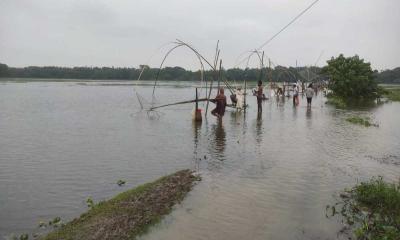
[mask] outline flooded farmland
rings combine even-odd
[[[300,98],[300,105],[294,108],[290,99],[264,101],[262,114],[257,116],[256,97],[248,97],[249,109],[245,114],[228,109],[221,123],[211,116],[198,125],[192,122],[192,104],[164,108],[150,115],[141,111],[131,82],[105,81],[76,81],[54,82],[48,81],[20,82],[12,80],[0,82],[0,236],[4,238],[8,235],[35,232],[39,222],[59,217],[66,221],[78,216],[87,209],[86,199],[90,197],[96,202],[110,198],[120,192],[181,169],[190,168],[200,173],[202,180],[176,209],[140,239],[337,239],[341,225],[338,220],[325,218],[325,206],[334,202],[337,192],[358,182],[378,175],[389,181],[398,181],[400,176],[400,102],[390,102],[372,108],[348,110],[341,110],[325,104],[326,99],[320,94],[315,98],[311,109],[306,109],[306,98]],[[193,99],[195,83],[162,82],[156,91],[157,101],[164,103]],[[380,127],[367,127],[351,124],[345,120],[351,116],[369,117]],[[143,84],[134,87],[144,96],[151,96],[152,85]],[[115,183],[121,178],[127,183],[121,187]]]

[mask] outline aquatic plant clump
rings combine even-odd
[[[352,116],[354,117],[350,117],[345,120],[347,121],[354,124],[363,125],[367,127],[374,126],[378,126],[375,124],[371,123],[369,118],[363,118],[356,116]]]
[[[117,181],[117,185],[120,186],[121,186],[125,185],[126,181],[120,179],[120,180]]]
[[[111,199],[94,205],[89,211],[42,238],[44,240],[62,239],[66,240],[91,239],[133,239],[147,230],[149,226],[158,222],[165,215],[169,213],[174,205],[182,201],[185,196],[191,189],[195,182],[201,179],[194,175],[192,171],[188,170],[183,170],[159,179],[153,182],[142,185],[122,193]]]
[[[341,98],[335,96],[329,95],[328,94],[327,99],[326,105],[327,104],[333,105],[339,108],[346,108],[348,105],[346,101],[345,101]]]
[[[367,182],[363,182],[350,189],[340,194],[342,201],[334,206],[327,206],[327,209],[332,209],[332,215],[335,215],[339,213],[343,216],[349,229],[351,229],[357,240],[376,240],[381,239],[392,240],[396,240],[400,239],[400,184],[394,184],[385,182],[381,177],[377,178],[374,178]],[[340,211],[336,211],[337,206],[341,207]]]

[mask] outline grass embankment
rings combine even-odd
[[[340,214],[345,218],[346,222],[355,235],[356,239],[363,240],[376,240],[380,239],[392,240],[396,240],[400,239],[400,184],[393,184],[384,182],[382,178],[374,178],[367,182],[360,183],[351,189],[346,191],[340,195],[343,201],[341,207]],[[333,212],[337,213],[334,209]]]
[[[133,239],[146,231],[150,225],[158,222],[162,216],[167,214],[171,211],[173,206],[181,201],[190,190],[196,181],[201,179],[193,174],[191,170],[183,170],[159,179],[153,182],[139,186],[137,188],[124,192],[109,200],[96,204],[87,212],[46,236],[41,239],[46,240],[54,240],[103,239],[114,239],[112,240]]]
[[[346,122],[347,121],[354,124],[362,125],[368,127],[372,126],[376,126],[376,124],[371,123],[369,118],[363,118],[356,116],[352,116],[354,117],[350,117],[346,118]]]

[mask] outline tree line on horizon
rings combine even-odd
[[[137,68],[91,67],[66,67],[46,66],[42,67],[32,66],[20,68],[10,67],[5,64],[0,63],[0,77],[19,78],[77,79],[98,80],[137,80],[143,68],[145,68],[140,80],[154,80],[159,72],[159,68],[152,68],[146,65],[141,65]],[[295,67],[275,66],[277,67],[263,69],[261,72],[259,68],[248,68],[244,69],[238,68],[222,69],[221,75],[229,81],[241,81],[246,80],[250,81],[267,80],[271,79],[276,82],[294,82],[298,80],[307,81],[315,81],[327,78],[321,72],[322,68],[318,67]],[[179,81],[195,81],[200,80],[200,71],[195,71],[187,70],[181,67],[165,67],[160,71],[158,79],[162,80]],[[379,71],[375,70],[374,75],[378,83],[400,83],[400,67],[390,70]],[[212,70],[208,70],[204,72],[206,80],[211,79],[213,74]]]

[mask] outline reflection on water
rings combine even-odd
[[[311,107],[307,107],[306,113],[306,117],[307,119],[311,119],[312,115]]]
[[[201,134],[201,130],[202,122],[200,121],[194,121],[192,122],[193,134],[193,138],[194,148],[193,155],[195,166],[195,170],[198,171],[200,162],[202,160],[200,156],[199,158],[198,150],[199,138]]]
[[[183,168],[192,168],[199,171],[203,179],[176,209],[141,239],[302,239],[335,239],[340,223],[325,218],[325,206],[333,201],[333,195],[342,189],[372,176],[381,175],[387,180],[397,181],[400,172],[399,155],[400,130],[397,126],[400,121],[400,103],[384,104],[377,108],[351,111],[338,110],[324,104],[325,100],[321,95],[313,99],[312,108],[306,108],[306,101],[301,101],[299,106],[293,107],[292,101],[282,98],[265,101],[262,114],[257,115],[256,99],[249,97],[250,107],[246,113],[228,110],[221,122],[213,117],[194,124],[191,119],[192,105],[174,106],[160,110],[159,117],[149,118],[146,113],[136,113],[139,106],[130,85],[97,84],[79,85],[72,83],[36,82],[32,83],[7,83],[0,86],[0,236],[16,233],[32,232],[37,226],[38,221],[51,219],[58,216],[67,221],[87,210],[85,200],[89,195],[97,202],[111,197],[120,192]],[[174,88],[163,82],[157,92],[158,100],[179,101],[193,98],[193,88]],[[367,128],[348,123],[344,120],[351,115],[371,116],[380,124],[380,128]],[[143,96],[151,96],[152,89],[151,85],[136,87]],[[127,180],[126,186],[120,188],[114,183],[119,179]]]
[[[226,133],[223,124],[222,119],[217,119],[215,124],[211,125],[212,131],[212,135],[214,135],[214,139],[210,142],[211,147],[213,150],[213,157],[218,160],[222,161],[225,160],[225,155],[226,137]]]
[[[263,121],[262,116],[262,112],[258,112],[257,114],[256,125],[256,139],[255,139],[258,145],[260,145],[262,141],[263,129],[262,130]]]

